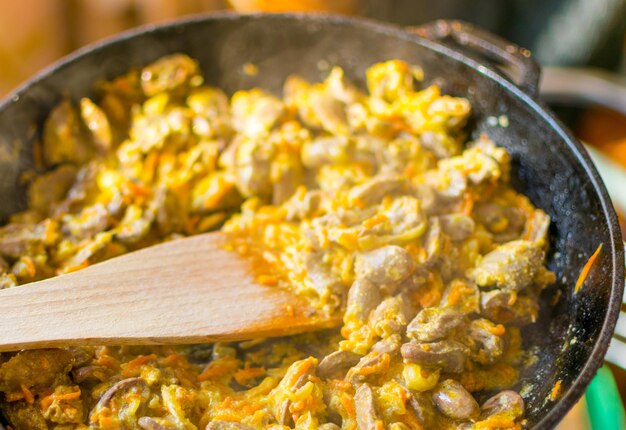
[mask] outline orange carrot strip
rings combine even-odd
[[[45,411],[49,408],[53,401],[57,400],[61,401],[62,400],[75,400],[79,399],[81,395],[81,391],[79,390],[71,393],[61,394],[51,394],[45,397],[40,400],[41,409]]]
[[[555,400],[557,399],[560,394],[561,390],[561,386],[562,382],[561,380],[557,380],[557,381],[554,385],[550,395],[550,400],[554,401]]]
[[[247,368],[245,369],[241,369],[234,373],[234,379],[241,385],[246,385],[247,381],[261,376],[265,375],[266,371],[264,368]]]
[[[575,285],[574,293],[577,293],[583,284],[587,277],[589,273],[591,268],[595,262],[598,256],[601,251],[603,244],[600,244],[596,250],[592,255],[587,261],[584,266],[581,272]]]
[[[129,361],[127,364],[130,367],[138,367],[149,362],[154,360],[157,358],[156,354],[151,354],[149,355],[140,355],[137,357]]]
[[[19,384],[22,392],[24,396],[25,401],[31,406],[34,402],[34,396],[33,394],[28,387],[23,384]]]

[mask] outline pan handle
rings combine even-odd
[[[528,94],[534,97],[538,94],[538,84],[540,77],[540,67],[528,50],[511,43],[489,32],[479,29],[468,23],[456,20],[440,20],[419,26],[406,29],[424,38],[458,46],[468,49],[488,60],[493,64],[519,87]]]

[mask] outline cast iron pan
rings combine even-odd
[[[444,92],[469,98],[474,109],[469,129],[472,138],[484,132],[513,155],[513,185],[552,217],[550,267],[558,276],[557,285],[545,292],[540,320],[524,332],[524,343],[538,353],[538,360],[524,369],[519,386],[526,401],[529,427],[551,428],[579,398],[602,362],[618,315],[624,284],[624,256],[617,219],[606,191],[585,150],[559,122],[536,98],[539,70],[527,51],[513,46],[498,38],[458,22],[439,22],[413,31],[369,21],[329,16],[277,15],[256,15],[242,16],[226,14],[192,18],[157,27],[150,26],[86,48],[58,63],[24,85],[0,104],[0,218],[25,207],[25,195],[19,176],[32,167],[32,145],[40,136],[42,121],[65,92],[75,99],[90,94],[95,82],[122,74],[130,68],[142,66],[166,54],[183,51],[200,61],[207,82],[231,92],[256,86],[278,93],[288,74],[297,73],[311,80],[319,80],[326,74],[325,65],[341,65],[352,80],[362,86],[366,68],[375,62],[390,59],[402,59],[423,67],[427,82],[440,83]],[[605,245],[581,293],[573,296],[573,285],[584,263],[601,242]],[[245,63],[255,63],[260,71],[255,77],[241,72]],[[554,400],[549,397],[556,381],[561,381],[562,391]],[[558,287],[564,293],[556,306],[548,305]]]

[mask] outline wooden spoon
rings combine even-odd
[[[210,233],[168,242],[117,257],[75,272],[21,286],[0,291],[0,351],[75,345],[172,344],[251,339],[305,332],[336,325],[338,320],[315,315],[306,301],[283,289],[261,285],[255,281],[252,264],[248,259],[223,248],[225,239],[222,233]]]

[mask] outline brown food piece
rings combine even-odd
[[[431,367],[440,367],[443,371],[451,373],[459,373],[464,370],[469,353],[469,349],[463,344],[454,340],[445,340],[441,341],[428,343],[416,343],[412,342],[403,344],[401,348],[401,353],[403,358],[408,361]]]
[[[83,164],[90,160],[95,154],[95,150],[94,146],[90,144],[86,128],[81,119],[78,112],[69,100],[63,100],[54,108],[46,120],[44,125],[43,136],[43,157],[46,165],[51,166],[64,163],[69,163],[78,165]]]
[[[141,86],[145,95],[149,97],[162,92],[180,92],[185,90],[192,86],[200,84],[202,80],[197,62],[183,54],[172,54],[159,59],[143,69],[141,73]]]
[[[34,225],[22,224],[10,224],[0,228],[0,256],[11,258],[19,258],[23,255],[28,255],[37,249],[42,242],[42,238]]]
[[[493,396],[484,402],[481,408],[481,418],[486,418],[491,416],[505,414],[513,418],[519,418],[523,416],[525,406],[524,401],[520,395],[516,392],[511,390],[505,390]]]
[[[357,425],[360,430],[378,430],[381,426],[381,422],[375,405],[373,392],[370,386],[365,383],[358,387],[355,394],[356,416]]]
[[[40,350],[31,350],[23,351],[12,357],[0,367],[0,391],[9,391],[19,389],[21,385],[28,387],[47,387],[52,386],[56,379],[68,373],[72,367],[74,359],[71,353],[65,350],[59,349],[42,349]]]
[[[376,284],[384,284],[388,283],[399,282],[407,278],[415,269],[415,265],[410,253],[403,248],[395,245],[389,245],[367,252],[358,255],[356,259],[356,266],[355,271],[358,278],[364,278]]]
[[[92,412],[107,406],[107,405],[117,393],[132,389],[134,387],[141,389],[141,394],[144,400],[146,400],[149,394],[149,387],[144,379],[137,377],[133,377],[122,380],[116,383],[102,394],[98,402],[92,411]]]
[[[323,262],[321,254],[313,252],[307,255],[305,259],[305,263],[308,277],[312,281],[313,287],[319,296],[320,297],[327,297],[332,294],[343,296],[345,293],[346,288],[339,277],[332,272],[330,267]]]
[[[30,405],[24,402],[2,402],[1,408],[6,417],[11,424],[12,428],[19,430],[48,430],[48,426],[39,408],[34,405]]]
[[[502,355],[504,351],[504,342],[503,337],[493,334],[497,326],[487,319],[480,318],[471,322],[469,327],[468,334],[471,341],[472,359],[477,362],[484,365],[491,364],[498,360]]]
[[[379,288],[374,284],[366,279],[356,279],[353,283],[349,290],[347,300],[347,305],[345,315],[345,319],[354,318],[361,322],[366,322],[371,312],[379,305],[382,300],[382,296]]]
[[[458,214],[454,214],[444,215],[439,217],[442,229],[449,236],[451,240],[456,242],[465,240],[467,238],[472,234],[475,228],[475,224],[472,218],[462,214]]]
[[[318,372],[319,376],[326,379],[340,379],[344,378],[349,369],[357,364],[361,358],[361,356],[352,352],[339,350],[328,355],[319,363]]]
[[[538,317],[539,311],[539,305],[536,300],[530,297],[523,296],[519,296],[514,292],[498,290],[493,290],[485,292],[481,292],[481,314],[492,321],[504,324],[526,325],[535,322]]]
[[[383,337],[387,337],[394,334],[402,333],[410,320],[413,316],[413,310],[404,294],[399,294],[401,295],[385,298],[371,314],[369,320],[369,326],[373,328],[377,335]]]
[[[456,309],[449,307],[434,307],[430,308],[422,309],[407,327],[407,336],[421,342],[430,342],[442,339],[452,330],[465,322],[463,314]]]
[[[52,205],[61,200],[67,193],[75,179],[77,171],[76,167],[72,165],[61,165],[56,169],[44,174],[37,176],[30,185],[28,193],[29,203],[29,207],[47,215],[50,210]]]
[[[432,399],[432,396],[427,392],[411,392],[408,404],[415,416],[425,429],[433,428],[436,417],[436,413]]]
[[[466,279],[453,279],[448,285],[444,291],[441,301],[441,305],[453,308],[464,315],[480,312],[480,291],[474,282]]]
[[[524,289],[531,285],[534,277],[542,263],[544,258],[544,253],[542,249],[533,242],[519,240],[507,243],[500,246],[485,256],[479,265],[471,271],[470,276],[480,287],[490,288],[500,288],[506,290],[519,291]]]
[[[479,405],[469,392],[456,380],[448,379],[439,384],[434,390],[432,395],[433,401],[439,411],[446,416],[454,420],[464,420],[477,418],[480,413]]]

